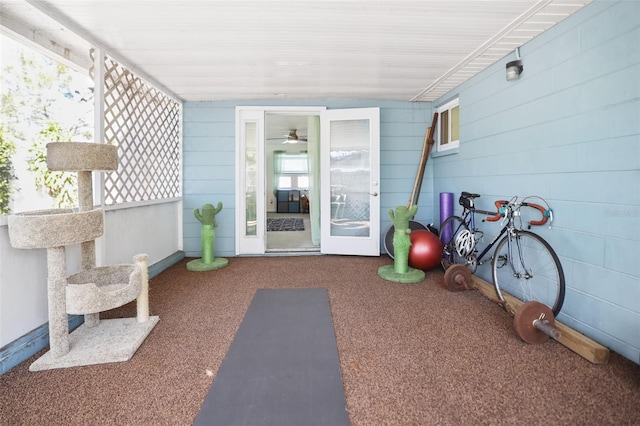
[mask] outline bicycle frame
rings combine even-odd
[[[547,222],[547,218],[552,218],[551,209],[546,209],[542,206],[532,203],[522,202],[517,205],[513,203],[514,199],[510,201],[500,200],[494,202],[498,212],[478,209],[474,207],[465,207],[461,218],[475,237],[477,230],[475,224],[475,215],[476,213],[488,216],[485,220],[490,221],[496,221],[505,218],[506,222],[490,243],[476,258],[478,264],[482,264],[482,260],[485,256],[508,230],[514,229],[518,229],[514,222],[515,217],[519,215],[519,211],[521,207],[531,207],[541,212],[542,216],[541,220],[535,220],[529,221],[529,228],[532,225],[542,225]],[[518,245],[519,258],[524,267],[524,262],[521,249]],[[510,262],[515,275],[515,268],[513,265],[513,256],[510,256]],[[508,243],[509,252],[511,253],[511,238],[509,238]]]
[[[508,224],[503,226],[503,227],[496,235],[490,243],[477,257],[479,263],[480,263],[482,258],[491,250],[497,241],[499,241],[502,236],[506,233],[509,228]]]
[[[462,221],[467,224],[474,237],[477,231],[475,224],[475,213],[477,213],[489,216],[495,216],[497,212],[492,212],[484,210],[465,208],[462,215]],[[511,213],[508,217],[508,221],[494,237],[490,243],[483,250],[477,257],[478,264],[482,264],[482,260],[484,257],[494,246],[512,225],[512,217]]]

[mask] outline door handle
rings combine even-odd
[[[370,193],[370,195],[374,196],[378,196],[378,193],[376,192],[372,192],[374,193]]]

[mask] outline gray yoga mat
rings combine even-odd
[[[337,426],[349,424],[345,398],[327,289],[258,289],[237,333],[197,416],[193,425],[258,425],[262,426],[325,425]]]

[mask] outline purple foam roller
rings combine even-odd
[[[453,193],[448,192],[440,193],[440,216],[441,238],[442,242],[447,241],[451,238],[452,227],[450,223],[446,229],[442,229],[442,223],[449,217],[453,215]]]

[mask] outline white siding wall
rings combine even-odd
[[[131,263],[134,255],[144,253],[148,255],[148,264],[152,265],[182,249],[182,239],[181,235],[182,223],[182,201],[175,201],[166,203],[106,211],[105,217],[105,245],[106,251],[105,264]]]

